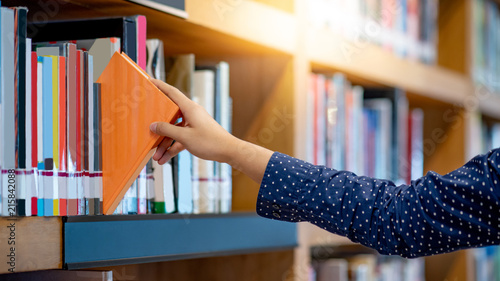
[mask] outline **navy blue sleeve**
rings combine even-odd
[[[408,185],[397,186],[390,181],[358,176],[353,173],[313,165],[286,155],[275,152],[268,163],[259,191],[256,209],[258,214],[264,217],[291,222],[308,221],[331,232],[347,237],[353,241],[375,249],[383,254],[398,255],[409,258],[444,253],[466,248],[500,244],[500,148],[476,157],[457,170],[442,176],[432,171]]]

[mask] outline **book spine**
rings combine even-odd
[[[32,120],[31,111],[32,103],[31,99],[32,87],[32,72],[31,49],[31,39],[27,38],[26,40],[25,57],[25,102],[24,106],[25,116],[25,131],[26,135],[25,142],[25,163],[26,167],[25,172],[25,181],[24,185],[25,199],[25,205],[24,212],[25,216],[32,216],[31,201],[32,196],[31,191],[32,163],[32,147],[31,143],[32,139]]]

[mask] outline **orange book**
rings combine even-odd
[[[101,99],[102,153],[103,191],[103,214],[112,214],[128,189],[152,156],[156,148],[163,138],[149,131],[150,124],[157,121],[168,122],[173,124],[181,115],[180,109],[149,80],[149,76],[134,62],[127,55],[115,52],[107,66],[97,81],[101,86]]]

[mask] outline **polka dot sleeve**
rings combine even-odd
[[[384,254],[392,254],[407,257],[416,257],[443,253],[465,248],[500,244],[500,148],[483,155],[479,155],[460,168],[446,175],[440,175],[432,171],[408,185],[395,186],[394,182],[359,176],[347,171],[339,171],[321,166],[316,166],[280,153],[275,152],[268,164],[260,187],[257,204],[257,214],[268,218],[293,222],[308,221],[331,232],[345,236],[354,241],[375,249]]]

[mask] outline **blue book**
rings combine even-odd
[[[53,69],[53,58],[41,56],[37,58],[42,62],[43,81],[42,82],[42,104],[43,110],[42,115],[43,125],[43,146],[44,171],[52,170],[52,165],[46,165],[49,163],[53,163],[53,91],[52,87]],[[44,208],[43,215],[46,216],[53,216],[53,196],[52,176],[44,174],[42,170],[42,176],[39,182],[43,182],[43,191],[40,195],[43,201]]]
[[[50,57],[39,57],[39,61],[42,61],[43,67],[42,69],[43,73],[43,89],[42,93],[43,119],[43,159],[53,159],[53,108],[52,104],[53,100],[52,85],[52,75],[53,59]]]

